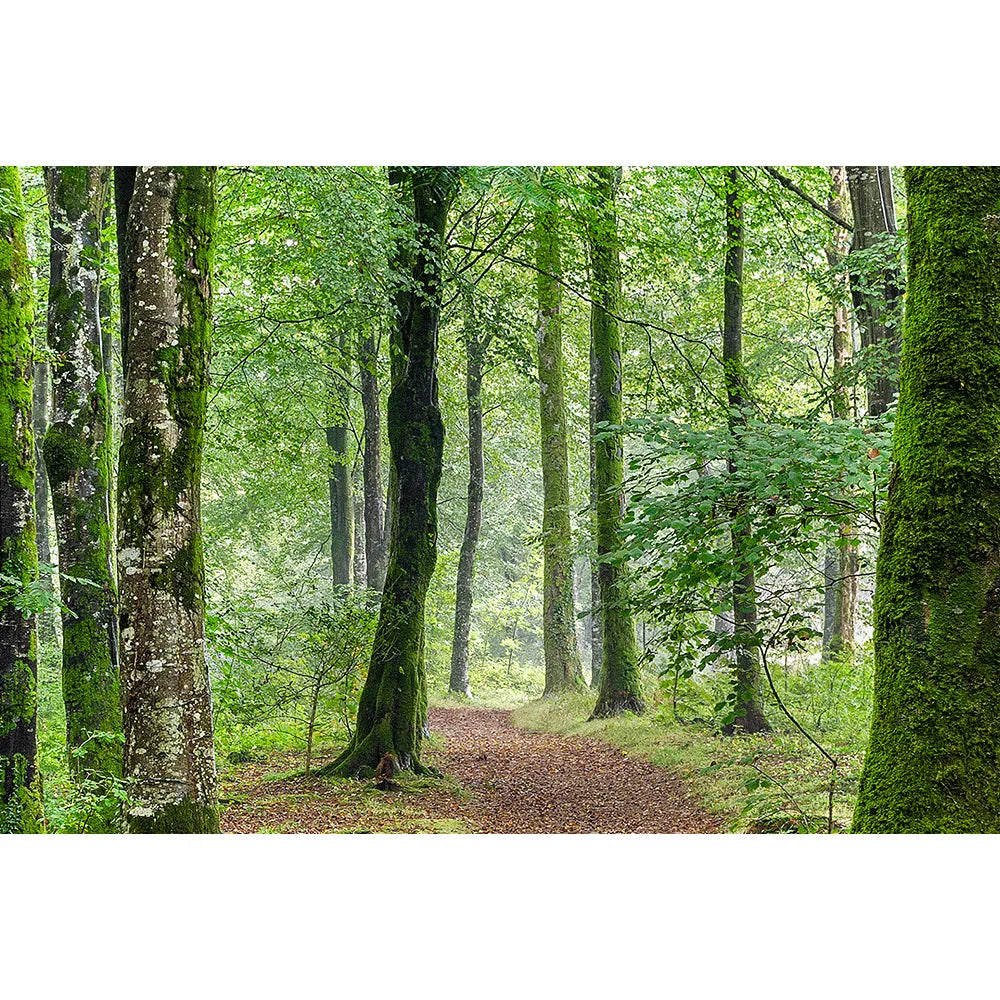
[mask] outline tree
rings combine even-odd
[[[479,327],[471,292],[465,295],[466,312],[463,336],[466,352],[466,397],[467,401],[469,473],[466,519],[457,575],[455,621],[449,690],[470,696],[468,670],[469,637],[471,628],[475,558],[481,528],[484,485],[483,415],[482,404],[483,361],[490,339]]]
[[[576,641],[571,540],[567,431],[562,350],[561,271],[557,208],[542,207],[536,210],[535,228],[538,304],[537,337],[543,503],[542,537],[544,557],[544,583],[543,637],[546,695],[572,688],[583,681]]]
[[[1000,772],[995,764],[1000,727],[1000,505],[995,469],[1000,461],[1000,167],[913,167],[906,170],[909,248],[900,396],[893,436],[893,469],[877,562],[874,612],[875,690],[871,735],[852,826],[855,832],[1000,832]]]
[[[622,430],[622,342],[618,319],[621,296],[621,269],[615,200],[621,172],[610,166],[590,167],[593,203],[589,234],[592,281],[591,331],[595,388],[594,418],[599,435],[595,442],[595,466],[597,549],[602,634],[599,690],[593,717],[606,717],[629,711],[639,713],[644,711],[634,619],[628,603],[624,565],[607,557],[619,550],[625,498],[623,489],[624,461]]]
[[[51,487],[58,543],[63,615],[63,694],[72,773],[121,776],[121,745],[116,739],[94,738],[95,733],[120,734],[122,727],[119,687],[117,601],[111,521],[112,451],[110,375],[104,366],[110,332],[102,330],[99,309],[102,262],[101,229],[108,194],[110,167],[45,167],[51,224],[48,343],[58,359],[52,368],[52,418],[44,439],[45,464]]]
[[[388,551],[386,525],[386,510],[382,481],[381,458],[381,406],[378,373],[378,353],[373,332],[369,329],[361,341],[359,349],[360,381],[361,396],[364,415],[363,462],[364,536],[367,582],[369,588],[380,592],[384,584]]]
[[[32,430],[32,363],[33,359],[31,287],[24,228],[24,214],[19,171],[14,167],[0,167],[0,832],[37,833],[42,819],[36,755],[37,680],[35,614],[27,595],[38,574],[35,543],[34,488],[35,457]]]
[[[125,367],[125,408],[119,472],[119,544],[122,674],[125,743],[124,768],[135,801],[126,816],[131,832],[213,833],[219,831],[210,688],[205,661],[204,566],[200,518],[200,490],[211,328],[211,291],[216,173],[212,167],[139,167],[129,208],[122,266],[127,270],[128,331],[123,343]]]
[[[354,734],[344,752],[321,773],[367,777],[389,757],[392,767],[421,773],[426,770],[419,757],[426,712],[426,689],[424,655],[424,622],[426,593],[436,560],[437,534],[437,492],[442,470],[444,428],[438,403],[437,346],[441,307],[444,234],[449,209],[459,185],[458,167],[423,167],[412,169],[408,185],[416,231],[410,284],[400,311],[398,341],[406,366],[390,392],[387,415],[395,494],[388,568],[369,670],[361,696]]]
[[[854,223],[854,232],[851,250],[854,266],[852,270],[852,296],[861,328],[862,347],[874,353],[867,385],[869,415],[878,417],[886,411],[898,389],[898,365],[899,343],[896,314],[901,297],[898,260],[891,239],[897,231],[890,168],[886,166],[848,166],[847,173]]]
[[[747,500],[743,495],[733,498],[734,515],[731,526],[731,556],[736,576],[733,586],[735,676],[734,681],[735,715],[727,731],[738,729],[748,732],[766,731],[769,727],[763,713],[760,668],[755,573],[749,552],[754,544]],[[732,444],[728,460],[730,474],[734,473],[739,460],[740,434],[747,424],[747,410],[750,400],[743,354],[743,293],[744,237],[743,207],[739,170],[734,166],[727,171],[725,208],[726,224],[724,284],[723,360]]]
[[[353,584],[354,534],[354,513],[347,443],[349,418],[348,360],[350,356],[347,332],[343,328],[331,347],[330,356],[331,383],[328,404],[328,421],[326,436],[329,453],[329,500],[331,535],[331,577],[335,586]]]

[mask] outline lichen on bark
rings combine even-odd
[[[906,170],[908,201],[908,269],[899,404],[893,435],[893,467],[877,562],[874,607],[875,683],[873,720],[852,829],[863,833],[1000,832],[1000,427],[1000,167],[913,167]]]

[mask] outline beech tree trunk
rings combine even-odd
[[[894,313],[898,308],[901,292],[899,264],[894,255],[887,265],[870,273],[864,287],[856,274],[852,279],[852,297],[861,329],[862,347],[869,348],[881,345],[887,356],[880,364],[884,371],[869,376],[867,388],[869,416],[880,416],[887,409],[898,390],[898,358],[900,347],[899,333]],[[893,200],[891,173],[889,166],[847,166],[847,175],[854,222],[854,233],[851,252],[865,251],[877,246],[897,230]]]
[[[111,520],[112,436],[110,379],[105,369],[106,350],[99,312],[102,257],[101,229],[107,198],[110,167],[45,167],[45,178],[51,221],[48,343],[59,359],[52,367],[52,419],[44,439],[45,463],[51,487],[58,542],[62,603],[62,673],[70,772],[76,777],[121,776],[122,747],[114,737],[94,737],[94,733],[122,733],[118,655],[117,598]]]
[[[557,211],[547,208],[537,210],[535,219],[538,307],[537,325],[542,477],[543,481],[543,640],[545,667],[545,696],[572,688],[583,681],[576,639],[569,499],[569,478],[567,432],[563,382],[561,297],[561,269]]]
[[[331,380],[329,411],[330,425],[325,429],[329,455],[329,483],[331,542],[331,577],[334,585],[350,585],[353,581],[354,533],[354,514],[347,443],[349,398],[347,386],[336,370],[344,371],[349,354],[346,330],[341,332],[331,353]]]
[[[893,469],[883,521],[874,600],[875,691],[871,734],[853,820],[854,833],[1000,833],[1000,773],[996,762],[1000,739],[1000,496],[996,472],[1000,464],[1000,167],[911,167],[905,172],[908,202],[908,273],[899,406],[893,433]]]
[[[596,428],[599,396],[594,338],[594,326],[591,322],[590,332],[589,413],[589,500],[591,539],[590,560],[590,613],[588,617],[591,655],[591,688],[599,689],[602,654],[602,625],[601,616],[600,577],[597,558],[597,546],[598,524],[597,517]]]
[[[363,464],[364,500],[364,539],[366,558],[367,587],[380,592],[384,584],[388,552],[386,525],[386,508],[383,489],[381,463],[381,405],[378,375],[378,358],[374,336],[370,331],[360,344],[360,376],[362,403],[364,414]]]
[[[598,696],[593,714],[595,718],[644,711],[635,623],[629,606],[624,567],[605,558],[619,548],[621,527],[625,509],[623,439],[620,430],[603,429],[601,441],[595,442],[595,476],[598,568],[602,635],[602,655]],[[622,420],[622,342],[618,320],[621,298],[621,270],[615,201],[621,172],[612,166],[590,167],[593,200],[589,239],[592,281],[591,331],[595,380],[594,422],[620,427]]]
[[[755,574],[747,553],[754,545],[752,528],[747,519],[747,505],[744,496],[734,497],[735,513],[731,528],[732,561],[736,575],[733,586],[735,661],[734,681],[735,717],[725,731],[762,732],[770,729],[764,715],[760,660],[756,640],[758,629]],[[746,410],[749,400],[746,371],[743,359],[742,331],[744,243],[742,200],[738,170],[734,167],[728,171],[726,193],[726,236],[724,274],[723,360],[733,448],[728,460],[733,473],[739,461],[739,432],[746,424]]]
[[[0,573],[18,583],[0,585],[0,833],[35,833],[41,830],[42,814],[37,766],[37,679],[35,615],[16,605],[24,590],[38,578],[34,505],[35,452],[32,429],[32,370],[33,350],[31,286],[24,228],[24,215],[20,176],[16,167],[0,167]]]
[[[437,492],[442,470],[444,428],[438,404],[436,365],[442,290],[441,267],[448,210],[458,188],[458,167],[423,167],[412,169],[410,186],[417,241],[412,259],[412,283],[400,315],[399,343],[406,361],[405,371],[390,392],[388,407],[389,440],[396,484],[396,507],[393,519],[388,569],[368,674],[361,695],[354,735],[344,752],[321,772],[369,778],[378,767],[383,774],[398,769],[426,772],[419,759],[426,716],[426,686],[424,656],[424,622],[426,593],[436,560],[437,524]]]
[[[853,649],[855,642],[855,617],[859,568],[855,526],[852,521],[846,520],[840,524],[840,545],[827,551],[827,564],[825,568],[826,606],[822,647],[823,657],[828,658]],[[844,297],[835,299],[832,330],[833,373],[836,386],[832,399],[833,417],[840,419],[850,418],[850,399],[846,384],[839,384],[851,356],[852,338],[844,288]],[[847,195],[846,168],[842,166],[829,167],[831,189],[827,207],[833,215],[843,218]],[[844,229],[835,229],[831,246],[827,249],[827,259],[832,272],[836,273],[849,249],[849,237]]]
[[[466,387],[468,422],[469,479],[467,501],[467,513],[456,581],[456,607],[449,690],[466,695],[471,695],[468,673],[469,640],[472,616],[474,567],[481,526],[484,485],[483,417],[482,412],[482,364],[486,346],[477,327],[471,301],[467,300],[465,333],[466,361]]]
[[[125,742],[124,769],[135,802],[125,813],[130,831],[144,833],[215,833],[219,829],[210,686],[205,662],[204,569],[200,514],[200,491],[211,328],[211,280],[216,209],[216,170],[211,167],[139,167],[128,213],[125,258],[129,327],[123,346],[125,361],[125,409],[119,473],[119,547],[122,673]]]

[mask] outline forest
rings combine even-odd
[[[18,834],[221,833],[998,833],[1000,820],[1000,168],[980,166],[618,166],[0,166],[0,832]]]

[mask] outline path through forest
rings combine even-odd
[[[371,782],[333,782],[318,778],[268,776],[279,763],[291,769],[292,761],[269,761],[247,766],[223,780],[223,832],[354,833],[393,832],[557,833],[717,833],[721,822],[698,805],[680,777],[646,762],[628,758],[620,749],[595,740],[526,731],[513,725],[510,711],[462,707],[429,709],[429,724],[433,738],[424,757],[461,787],[434,785],[418,790],[377,791]]]

